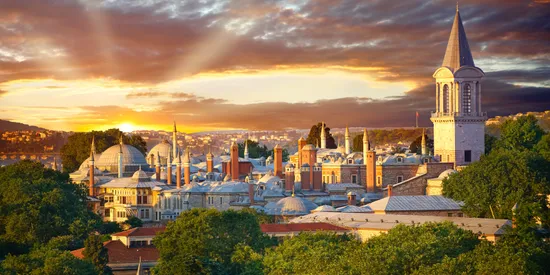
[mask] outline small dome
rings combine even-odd
[[[293,164],[289,162],[285,167],[286,168],[294,168],[294,165]]]
[[[310,212],[338,212],[335,208],[329,205],[321,205]]]
[[[310,167],[308,163],[304,163],[303,162],[302,167]]]
[[[271,204],[266,204],[265,209],[268,214],[273,215],[304,215],[308,214],[313,210],[318,207],[316,204],[308,200],[298,197],[291,196],[293,197],[287,197],[282,199],[275,203]]]
[[[346,194],[349,196],[357,196],[357,193],[352,191],[351,191]]]
[[[440,179],[444,179],[448,177],[449,175],[457,172],[457,171],[453,169],[449,169],[444,171],[439,175],[438,179],[439,178]]]
[[[132,175],[132,179],[139,182],[150,181],[150,179],[147,175],[143,170],[138,170]]]
[[[304,146],[303,145],[302,150],[316,150],[316,149],[313,145],[309,144],[308,144]]]
[[[151,166],[151,155],[153,155],[156,162],[157,153],[160,157],[161,161],[161,165],[166,165],[167,160],[168,156],[172,154],[172,146],[168,141],[164,140],[163,141],[155,145],[147,154],[148,158],[147,157],[147,161]]]

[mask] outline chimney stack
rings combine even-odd
[[[189,150],[187,147],[185,151],[185,156],[183,160],[184,176],[185,183],[186,185],[190,184],[190,161]]]
[[[95,194],[94,186],[95,184],[95,166],[94,162],[95,148],[95,139],[96,138],[92,137],[92,141],[90,154],[89,169],[89,196],[93,197]]]
[[[282,178],[282,168],[283,170],[282,163],[283,163],[282,156],[282,148],[278,143],[274,148],[274,168],[275,176]]]
[[[176,188],[179,189],[181,188],[181,162],[182,164],[181,157],[181,151],[178,155],[176,170]]]
[[[351,192],[348,192],[347,196],[348,200],[348,205],[356,206],[357,203],[356,198],[356,194],[357,193],[349,191]]]
[[[391,184],[389,184],[388,187],[387,192],[387,196],[390,197],[392,196],[392,188],[393,188]]]
[[[167,185],[172,185],[172,171],[171,158],[171,154],[168,154],[167,159]]]
[[[254,185],[253,183],[249,183],[248,186],[248,192],[250,204],[251,207],[253,205],[255,201],[254,200]]]
[[[240,180],[239,179],[239,164],[238,147],[237,145],[234,141],[231,146],[230,158],[231,176],[231,180],[236,181]]]
[[[285,191],[292,191],[293,187],[294,187],[295,175],[294,170],[295,168],[293,164],[292,163],[288,163],[285,168]]]
[[[301,168],[301,189],[304,190],[310,190],[310,167],[308,163],[304,163]]]
[[[160,169],[161,171],[160,163],[161,165],[160,160],[160,156],[158,152],[157,153],[155,165],[156,170],[155,168],[156,181],[160,181]]]

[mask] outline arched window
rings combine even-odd
[[[449,88],[447,84],[445,84],[443,88],[443,113],[447,114],[448,113],[449,113],[450,106],[449,97]]]
[[[463,112],[466,114],[470,114],[471,112],[471,88],[470,84],[466,84],[464,87],[463,94]]]

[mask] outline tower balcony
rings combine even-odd
[[[463,117],[487,118],[487,113],[485,112],[475,112],[467,113],[453,112],[449,113],[435,112],[431,112],[431,118],[437,118],[456,117]]]

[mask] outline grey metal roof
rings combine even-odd
[[[457,71],[460,67],[465,66],[470,66],[475,67],[474,61],[470,50],[466,35],[458,9],[457,9],[446,51],[442,66],[450,68],[453,72]]]
[[[437,211],[456,210],[460,210],[463,203],[452,200],[452,199],[441,196],[389,196],[369,204],[367,205],[375,211]]]

